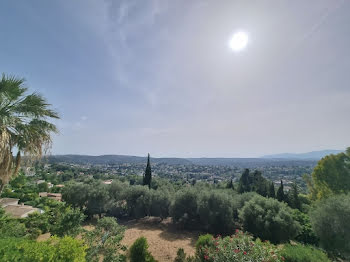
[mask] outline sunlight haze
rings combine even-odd
[[[350,1],[332,0],[306,1],[224,1],[204,0],[96,1],[88,0],[66,1],[5,1],[0,2],[0,33],[1,37],[0,46],[0,71],[25,78],[30,89],[42,93],[59,113],[62,119],[56,121],[60,134],[54,136],[52,154],[88,154],[92,155],[111,154],[144,155],[178,157],[254,157],[278,153],[295,153],[329,149],[345,149],[350,143],[350,73],[350,26]],[[239,31],[238,42],[234,38]]]

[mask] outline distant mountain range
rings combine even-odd
[[[299,160],[304,159],[304,160],[309,159],[319,160],[320,159],[327,155],[333,154],[337,154],[345,151],[341,150],[323,150],[321,151],[315,151],[304,153],[285,153],[269,155],[264,156],[261,158],[268,159],[295,159]]]

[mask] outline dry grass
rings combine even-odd
[[[195,251],[194,247],[199,234],[194,232],[189,232],[182,230],[177,230],[169,219],[161,221],[156,218],[144,218],[144,219],[128,221],[121,224],[127,227],[124,238],[121,242],[129,248],[136,239],[142,236],[146,237],[149,245],[149,250],[156,260],[160,262],[174,261],[178,249],[182,247],[187,255],[193,255]]]

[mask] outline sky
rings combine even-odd
[[[342,0],[255,0],[250,1],[216,0],[77,0],[73,1],[51,0],[2,0],[0,4],[0,72],[25,78],[30,91],[42,93],[62,117],[56,123],[61,132],[53,138],[52,154],[88,154],[92,155],[111,154],[144,155],[175,157],[254,157],[281,152],[304,152],[327,149],[344,149],[350,145],[350,1]],[[249,40],[245,49],[240,52],[233,52],[228,45],[230,39],[237,30],[247,32]]]

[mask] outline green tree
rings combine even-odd
[[[88,200],[88,190],[89,186],[85,184],[81,183],[72,183],[65,186],[62,191],[62,197],[65,202],[77,208],[77,207],[81,209],[85,208],[86,204]]]
[[[87,231],[83,236],[83,238],[88,245],[87,254],[87,261],[99,261],[100,257],[103,256],[103,262],[125,261],[125,257],[121,252],[126,250],[126,247],[121,244],[121,240],[122,240],[124,236],[125,228],[117,223],[116,219],[111,217],[105,217],[98,220],[95,229],[91,231]]]
[[[233,180],[232,177],[226,187],[230,189],[233,189],[234,188],[233,181]]]
[[[189,189],[185,189],[177,192],[173,203],[170,210],[170,213],[175,223],[178,223],[184,227],[191,227],[198,224],[199,218],[197,211],[198,205],[197,201],[198,199],[198,193],[195,189],[191,188]]]
[[[350,192],[350,146],[344,153],[340,153],[335,155],[332,154],[325,157],[320,160],[317,165],[314,169],[312,175],[312,181],[309,181],[308,185],[313,199],[320,199],[328,197],[335,194],[347,193]]]
[[[130,262],[156,262],[156,261],[148,250],[148,245],[147,240],[145,237],[141,237],[136,240],[135,241],[130,248],[129,252]]]
[[[277,195],[276,196],[277,200],[281,202],[286,200],[285,194],[284,193],[284,189],[283,182],[281,179],[281,182],[280,186],[277,191]]]
[[[23,262],[43,261],[44,262],[85,262],[86,248],[83,241],[74,239],[70,237],[61,238],[53,237],[48,240],[40,242],[23,238],[8,238],[0,239],[0,261]]]
[[[338,256],[340,255],[346,259],[350,259],[350,195],[340,194],[321,201],[322,202],[317,203],[316,208],[310,213],[311,223],[316,235],[319,237],[321,246],[328,251]]]
[[[171,199],[168,192],[165,191],[160,189],[161,190],[153,190],[152,189],[151,194],[150,215],[153,216],[159,217],[163,219],[168,217],[169,215],[169,211],[171,203]]]
[[[22,237],[26,235],[26,230],[25,225],[18,220],[10,216],[5,213],[5,210],[0,207],[0,236],[1,238],[10,237]]]
[[[301,202],[299,198],[299,193],[297,184],[294,182],[291,187],[291,188],[288,193],[288,203],[292,208],[299,209],[300,211],[301,207]]]
[[[249,192],[251,191],[250,180],[250,173],[249,169],[245,169],[241,177],[240,178],[238,186],[238,192],[240,193]]]
[[[47,192],[48,190],[48,183],[44,182],[39,184],[38,183],[38,188],[39,192]]]
[[[198,213],[200,221],[200,225],[206,230],[212,233],[229,233],[233,231],[234,225],[234,217],[233,202],[231,197],[228,193],[214,191],[210,192],[206,191],[199,194],[198,205]]]
[[[241,219],[244,229],[261,238],[265,240],[269,240],[275,243],[283,242],[294,238],[300,231],[300,224],[293,219],[292,209],[285,204],[271,198],[265,198],[260,196],[256,196],[249,201],[244,206],[239,212],[239,218]]]
[[[81,232],[81,225],[85,218],[84,214],[78,209],[70,208],[72,207],[62,205],[56,208],[52,209],[45,214],[43,214],[49,216],[48,220],[50,225],[49,228],[51,234],[56,235],[60,237],[67,235],[75,237]]]
[[[147,166],[146,167],[143,181],[143,185],[148,185],[149,189],[151,188],[152,173],[151,169],[150,158],[150,154],[148,154],[147,162]]]
[[[274,184],[272,181],[269,186],[268,192],[268,196],[272,198],[276,198],[276,196]]]
[[[28,90],[24,85],[26,80],[3,74],[0,83],[0,194],[4,187],[18,172],[20,165],[22,155],[37,156],[41,156],[44,151],[51,145],[51,132],[57,132],[56,126],[48,121],[51,119],[55,119],[59,118],[57,113],[50,108],[50,104],[40,95],[36,93],[26,94]],[[16,157],[13,157],[15,148],[17,151]]]

